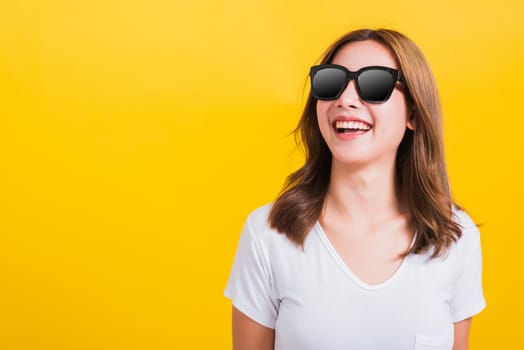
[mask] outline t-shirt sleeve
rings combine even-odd
[[[471,240],[468,249],[464,254],[465,258],[461,260],[457,277],[452,287],[452,291],[450,303],[450,307],[453,321],[455,323],[470,317],[478,313],[484,309],[486,305],[482,285],[482,257],[480,239],[480,234],[477,227],[474,225],[466,228],[467,232],[463,232],[464,236],[466,234],[470,235]]]
[[[270,265],[268,260],[267,251],[264,250],[253,231],[248,217],[242,231],[231,271],[224,295],[232,300],[233,305],[243,313],[258,323],[270,328],[274,329],[278,311],[279,301],[273,296],[272,289],[272,282]]]

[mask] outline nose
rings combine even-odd
[[[362,102],[357,92],[355,80],[350,80],[346,87],[342,93],[337,100],[336,103],[338,107],[344,107],[348,108],[350,107],[357,108],[361,106]]]

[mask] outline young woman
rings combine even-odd
[[[311,92],[296,131],[300,135],[306,150],[306,163],[288,178],[286,186],[274,203],[257,209],[247,217],[225,293],[233,301],[233,345],[235,350],[259,349],[296,350],[407,350],[411,349],[456,350],[467,349],[471,318],[485,307],[481,278],[482,262],[479,230],[469,216],[452,200],[445,165],[442,141],[440,104],[435,81],[423,54],[410,39],[395,30],[363,30],[348,33],[335,42],[325,53],[320,65],[310,68]]]

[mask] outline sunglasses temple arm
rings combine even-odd
[[[400,71],[398,71],[398,79],[401,83],[406,84],[405,78],[402,72]]]

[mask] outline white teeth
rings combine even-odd
[[[351,129],[368,130],[372,128],[368,125],[362,122],[352,121],[336,121],[335,127],[338,129]]]

